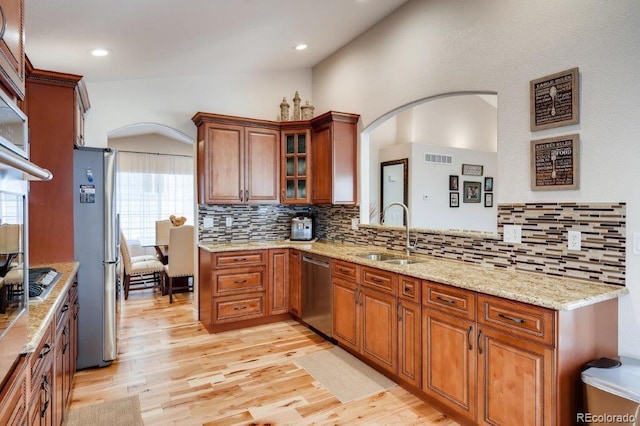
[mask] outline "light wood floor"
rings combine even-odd
[[[127,301],[121,301],[120,310],[118,359],[109,367],[80,371],[75,374],[70,409],[86,405],[137,394],[140,400],[143,419],[146,425],[218,425],[271,423],[275,425],[328,424],[388,424],[453,425],[457,424],[399,386],[363,399],[343,404],[303,369],[293,362],[296,357],[333,346],[295,321],[288,321],[246,329],[210,335],[193,317],[192,293],[179,294],[171,306],[167,298],[149,291],[131,292]]]

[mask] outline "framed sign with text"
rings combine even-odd
[[[462,164],[462,174],[465,175],[478,176],[482,176],[483,174],[483,166],[481,165],[467,164]]]
[[[575,124],[579,123],[579,92],[578,88],[579,70],[577,67],[571,69],[530,81],[530,126],[532,131]]]
[[[567,190],[579,188],[579,134],[571,134],[571,135],[549,138],[531,141],[531,190]]]

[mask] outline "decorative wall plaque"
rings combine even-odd
[[[579,76],[579,71],[577,67],[537,79],[530,82],[530,126],[532,131],[575,124],[579,122],[578,82]]]
[[[579,189],[579,135],[577,134],[563,136],[531,141],[531,190],[558,190]]]
[[[466,164],[462,164],[462,174],[465,175],[478,176],[482,176],[483,172],[483,166],[481,165]]]

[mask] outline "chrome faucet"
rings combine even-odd
[[[385,207],[383,211],[382,216],[383,223],[385,222],[386,214],[388,208],[394,206],[394,205],[402,207],[404,210],[406,218],[405,224],[406,228],[406,239],[405,252],[408,257],[411,251],[415,251],[415,244],[413,247],[410,243],[410,227],[409,212],[408,207],[404,204],[400,202],[392,202]]]

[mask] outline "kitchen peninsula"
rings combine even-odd
[[[311,244],[279,242],[200,244],[200,317],[207,327],[215,326],[218,294],[215,288],[226,283],[235,283],[231,312],[236,315],[224,319],[225,328],[269,321],[269,308],[283,291],[289,291],[289,312],[296,317],[300,317],[299,260],[305,252],[332,258],[333,316],[333,337],[339,345],[462,422],[494,421],[503,425],[526,414],[544,424],[569,424],[579,405],[579,372],[582,364],[600,356],[615,356],[617,352],[617,298],[629,292],[625,287],[608,285],[422,256],[412,256],[413,263],[404,265],[369,259],[364,254],[382,254],[397,259],[408,259],[397,252],[366,246],[320,242]],[[263,271],[252,279],[215,280],[217,271],[229,267],[207,260],[220,254],[245,260],[261,255]],[[278,260],[280,273],[274,274],[270,259],[273,252],[288,255],[288,261]],[[255,289],[243,291],[244,283],[250,283]],[[239,273],[251,273],[247,267]],[[241,314],[251,312],[247,318]]]

